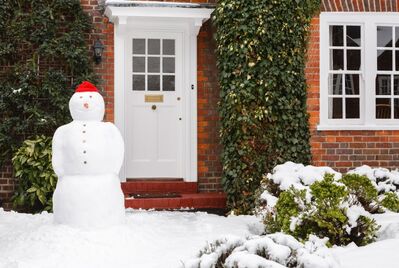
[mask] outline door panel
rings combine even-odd
[[[182,86],[182,39],[180,34],[174,33],[167,34],[163,33],[145,33],[132,35],[126,42],[126,80],[125,119],[126,131],[125,135],[126,151],[126,178],[166,178],[171,177],[175,178],[182,177],[183,130],[182,115],[183,100],[181,96]]]

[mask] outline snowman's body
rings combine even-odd
[[[59,179],[53,198],[54,222],[80,227],[103,227],[123,223],[125,218],[124,205],[124,199],[118,175],[123,159],[124,147],[122,138],[117,128],[111,123],[101,122],[104,112],[104,105],[101,95],[96,92],[78,92],[71,98],[70,109],[74,121],[58,128],[53,138],[53,167]]]

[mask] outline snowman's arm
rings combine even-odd
[[[112,168],[114,172],[114,173],[119,174],[121,167],[123,163],[124,155],[124,142],[121,134],[118,128],[113,124],[109,122],[107,122],[108,128],[111,133],[110,132],[112,139],[112,145],[113,163]]]
[[[53,169],[56,174],[59,178],[63,176],[64,174],[62,154],[62,148],[63,134],[63,130],[60,126],[56,131],[53,137],[52,144],[52,163]]]

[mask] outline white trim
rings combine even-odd
[[[114,40],[114,56],[115,60],[114,67],[114,106],[115,124],[120,130],[125,139],[125,119],[124,94],[126,88],[124,50],[125,52],[125,39],[129,36],[128,32],[140,31],[170,33],[172,32],[181,34],[183,38],[183,84],[182,96],[186,101],[183,107],[186,121],[184,133],[184,148],[183,157],[189,161],[184,161],[183,174],[184,181],[197,181],[197,84],[197,37],[202,23],[209,19],[213,9],[196,7],[191,8],[187,7],[154,7],[132,6],[121,7],[117,6],[106,6],[105,13],[115,25]],[[122,181],[126,181],[125,163],[121,170],[120,177]]]
[[[126,140],[125,129],[125,101],[124,103],[125,95],[125,90],[123,90],[125,87],[125,68],[124,61],[125,41],[124,43],[125,27],[123,26],[119,26],[114,28],[114,93],[114,123],[119,129],[121,133],[124,140]],[[126,181],[125,159],[121,168],[120,177],[121,181]]]
[[[374,13],[370,12],[322,12],[320,15],[320,97],[319,101],[320,105],[320,123],[317,127],[318,130],[390,130],[399,129],[399,119],[375,119],[375,102],[376,96],[374,90],[375,79],[377,71],[376,60],[377,56],[376,37],[376,25],[386,24],[391,25],[399,25],[398,14],[393,12]],[[328,119],[328,74],[332,72],[329,69],[329,52],[330,48],[329,39],[329,26],[332,25],[361,25],[361,34],[362,42],[360,47],[362,50],[360,71],[348,71],[348,73],[360,73],[360,119]]]
[[[320,131],[339,130],[399,130],[399,125],[317,125],[317,130]]]
[[[105,11],[105,15],[109,18],[111,22],[122,24],[130,23],[126,21],[122,23],[120,22],[120,18],[134,19],[135,18],[153,18],[157,19],[164,18],[174,19],[193,20],[200,20],[201,24],[210,18],[210,16],[214,9],[208,8],[203,8],[197,7],[193,8],[183,7],[171,7],[167,6],[161,7],[134,6],[128,6],[124,7],[118,6],[107,6]]]
[[[195,7],[200,5],[197,3],[174,2],[151,1],[142,1],[134,0],[134,2],[131,0],[106,0],[105,3],[107,5],[113,5],[117,4],[124,5],[133,5],[137,6],[141,5],[148,6],[178,6]]]

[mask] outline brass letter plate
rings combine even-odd
[[[165,100],[163,100],[163,95],[145,95],[145,102],[156,102],[161,103]]]

